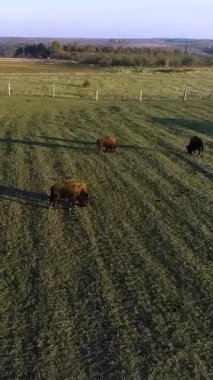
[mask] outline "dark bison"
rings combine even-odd
[[[80,207],[84,207],[88,204],[89,198],[89,194],[87,186],[85,182],[83,181],[69,180],[65,180],[56,183],[51,187],[50,192],[50,196],[49,205],[53,204],[53,207],[55,207],[55,203],[60,199],[68,199],[69,209],[70,210],[76,205]]]
[[[202,151],[202,155],[203,157],[204,143],[199,137],[195,136],[193,136],[190,140],[188,145],[187,146],[187,150],[189,154],[190,154],[194,153],[194,155],[197,150],[198,152],[198,157]]]
[[[117,141],[115,137],[113,136],[102,136],[97,139],[97,143],[99,151],[104,148],[106,152],[109,152],[114,153],[116,151],[117,147]]]

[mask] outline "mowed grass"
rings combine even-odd
[[[0,238],[1,242],[0,335],[0,366],[2,379],[133,379],[173,379],[211,379],[210,325],[212,244],[213,146],[212,128],[213,112],[212,101],[183,102],[178,100],[133,102],[96,102],[55,99],[1,97],[0,102],[0,203],[1,219]],[[77,208],[73,213],[61,206],[54,210],[48,208],[49,189],[56,179],[67,177],[89,181],[92,203],[86,208]],[[97,136],[110,133],[117,135],[119,145],[118,154],[98,153],[95,144]],[[206,147],[203,158],[187,156],[185,146],[192,135],[203,137]]]

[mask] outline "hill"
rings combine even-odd
[[[40,37],[36,38],[12,37],[0,37],[0,53],[5,46],[10,47],[15,47],[15,48],[29,44],[37,44],[42,43],[48,46],[55,40],[63,44],[75,43],[80,44],[102,45],[115,47],[119,46],[142,47],[158,47],[170,49],[179,49],[183,51],[185,50],[191,52],[195,54],[199,54],[208,53],[208,49],[212,49],[213,49],[213,40],[209,39],[194,39],[180,38],[182,39],[174,38],[164,38],[166,39],[158,38],[125,39],[121,38],[120,39],[112,38],[108,39],[92,38],[59,38],[55,37],[51,38],[44,38]],[[209,50],[210,54],[213,51]]]

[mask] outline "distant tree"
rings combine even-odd
[[[50,54],[52,58],[61,58],[63,51],[63,49],[61,45],[58,41],[53,41],[49,48]]]
[[[17,48],[14,54],[15,57],[23,57],[24,55],[24,48],[22,47],[18,47],[20,48]]]
[[[165,67],[167,63],[166,57],[162,56],[159,56],[156,60],[156,64],[157,66],[161,66]]]
[[[41,43],[37,45],[37,57],[40,58],[48,58],[46,57],[50,56],[50,52],[48,48],[47,48]]]
[[[192,66],[194,61],[194,57],[190,55],[186,55],[182,58],[181,63],[183,66]]]
[[[41,42],[40,44],[36,45],[37,44],[29,45],[24,46],[26,47],[21,47],[17,48],[14,54],[15,57],[19,57],[38,58],[47,58],[50,54],[49,49],[45,47]]]
[[[15,52],[16,50],[15,46],[8,44],[7,46],[7,44],[3,46],[3,56],[4,56],[9,58],[14,57]]]

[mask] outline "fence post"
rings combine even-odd
[[[11,92],[11,85],[9,81],[8,86],[8,96],[10,96]]]
[[[140,98],[139,99],[141,103],[143,95],[143,90],[141,88],[140,94]]]
[[[98,101],[98,97],[99,95],[98,90],[96,90],[96,101]]]
[[[187,97],[187,88],[186,86],[184,92],[184,96],[183,100],[186,101]]]
[[[53,83],[52,96],[54,99],[55,97],[55,83]]]

